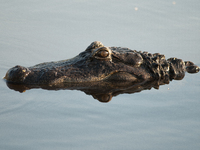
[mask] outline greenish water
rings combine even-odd
[[[0,79],[0,149],[4,150],[11,149],[18,150],[33,149],[42,150],[49,149],[73,149],[77,150],[90,149],[127,150],[131,149],[144,150],[177,150],[200,149],[200,129],[200,100],[199,96],[200,88],[200,73],[192,75],[188,73],[182,81],[173,81],[168,85],[160,86],[159,90],[152,89],[133,94],[122,94],[113,98],[109,103],[102,103],[92,97],[80,91],[74,90],[65,90],[51,91],[39,89],[34,89],[21,93],[9,89],[4,81]],[[200,42],[200,17],[199,2],[196,0],[189,1],[185,0],[180,1],[162,1],[158,0],[148,1],[126,1],[110,0],[104,1],[78,0],[71,2],[62,0],[58,1],[23,1],[13,2],[1,0],[0,5],[0,75],[3,79],[3,77],[8,69],[16,65],[30,66],[43,62],[61,60],[71,58],[81,52],[93,41],[98,40],[107,46],[120,46],[143,51],[164,53],[167,58],[174,57],[193,61],[200,67]]]

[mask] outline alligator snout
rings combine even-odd
[[[27,68],[26,68],[18,65],[8,70],[4,78],[5,79],[9,82],[20,83],[22,83],[31,71]]]

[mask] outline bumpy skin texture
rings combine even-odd
[[[100,41],[95,41],[88,46],[87,49],[72,59],[55,62],[42,63],[28,68],[20,66],[16,66],[8,70],[4,78],[8,83],[41,85],[43,84],[52,85],[56,85],[62,83],[78,83],[83,82],[106,81],[127,81],[136,83],[146,81],[158,81],[159,85],[168,83],[173,79],[177,80],[181,80],[184,76],[186,71],[190,73],[197,73],[200,68],[189,61],[185,62],[183,60],[175,58],[170,58],[166,60],[164,55],[158,53],[152,54],[145,52],[139,52],[128,48],[116,47],[105,47]]]

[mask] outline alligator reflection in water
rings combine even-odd
[[[159,89],[159,86],[164,84],[163,82],[153,81],[140,83],[120,82],[109,82],[101,81],[103,82],[79,83],[64,83],[57,85],[50,86],[46,85],[36,86],[38,85],[27,85],[7,83],[7,86],[11,89],[21,92],[25,92],[27,90],[35,88],[40,88],[48,90],[78,90],[82,91],[86,94],[88,95],[92,95],[94,99],[96,99],[100,101],[101,102],[108,102],[115,96],[126,93],[130,94],[140,92],[144,90],[149,90],[152,88]]]
[[[143,52],[120,47],[105,47],[100,41],[95,41],[88,46],[85,50],[75,57],[71,59],[54,62],[48,62],[29,67],[24,67],[18,65],[8,70],[4,78],[7,82],[9,87],[21,91],[33,88],[54,89],[54,90],[63,89],[75,89],[83,91],[87,94],[93,95],[93,97],[102,101],[109,101],[112,97],[121,93],[131,93],[138,92],[145,89],[151,89],[151,87],[158,88],[159,85],[168,84],[172,80],[182,80],[186,72],[191,73],[198,73],[200,68],[190,61],[183,61],[182,59],[174,58],[165,59],[164,55],[158,53],[152,54],[147,52]]]

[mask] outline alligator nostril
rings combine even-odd
[[[26,68],[18,65],[8,70],[5,77],[3,78],[5,79],[9,82],[20,83],[22,83],[26,77],[27,77],[30,72],[31,71],[27,68]]]

